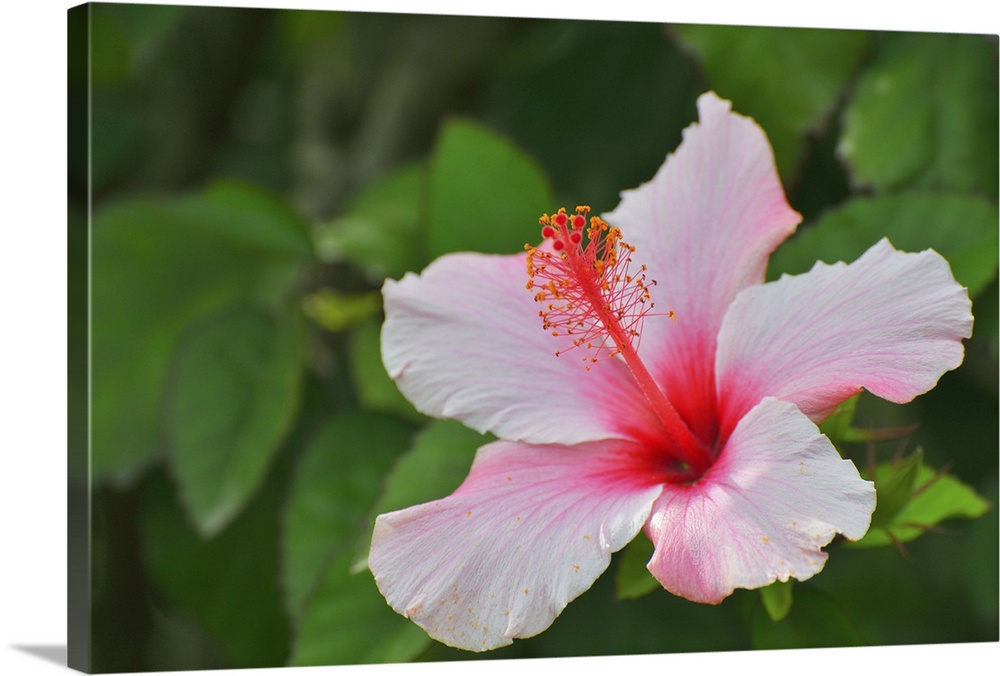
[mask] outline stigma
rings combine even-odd
[[[587,370],[601,359],[636,352],[641,335],[643,322],[654,306],[649,289],[657,283],[648,277],[646,265],[634,266],[631,260],[636,248],[624,241],[620,230],[596,216],[589,217],[589,206],[578,206],[572,215],[561,209],[551,216],[545,214],[539,220],[543,242],[539,247],[526,245],[528,282],[526,287],[541,306],[538,313],[544,330],[556,337],[570,336],[569,346],[555,352],[557,356],[575,348],[583,352],[581,358]],[[667,316],[674,317],[672,310]]]

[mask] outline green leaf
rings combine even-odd
[[[291,318],[276,319],[260,309],[246,306],[229,308],[192,327],[182,338],[177,350],[172,380],[166,394],[165,426],[173,472],[178,482],[181,500],[203,535],[214,536],[235,517],[262,482],[270,464],[290,428],[298,409],[301,378],[301,338],[298,323]]]
[[[888,33],[881,35],[877,58],[865,71],[846,110],[839,152],[847,161],[857,182],[883,191],[911,187],[976,191],[995,200],[998,178],[998,94],[996,68],[997,44],[987,36],[921,33]]]
[[[839,444],[849,437],[858,402],[862,393],[860,393],[839,404],[833,412],[819,426],[820,431],[829,438],[833,445],[839,447]]]
[[[300,617],[308,596],[319,585],[324,569],[332,558],[353,549],[373,505],[381,493],[383,478],[395,459],[409,448],[414,429],[391,417],[373,413],[356,412],[341,415],[325,424],[310,441],[300,457],[284,513],[281,546],[283,566],[282,577],[288,610],[292,617]]]
[[[920,462],[921,454],[917,453],[900,463],[884,463],[875,468],[875,481],[878,501],[872,527],[863,539],[847,545],[860,548],[875,547],[907,542],[915,539],[943,521],[952,518],[974,518],[984,515],[990,508],[990,504],[970,487],[950,475],[937,472]],[[907,495],[908,499],[900,505],[908,481],[911,489]]]
[[[380,346],[380,321],[370,321],[356,328],[351,332],[348,345],[351,374],[355,387],[357,396],[363,408],[375,411],[391,413],[409,421],[420,423],[426,422],[427,418],[417,411],[409,401],[404,397],[388,374],[382,361]]]
[[[342,216],[327,224],[317,227],[315,237],[317,250],[321,259],[328,262],[346,261],[360,267],[371,282],[376,283],[387,277],[399,278],[407,271],[421,269],[429,260],[426,256],[421,228],[422,205],[425,174],[423,166],[408,166],[390,174],[367,188],[355,199]]]
[[[358,545],[358,552],[352,567],[353,572],[366,568],[372,528],[377,515],[401,509],[445,497],[455,490],[467,476],[477,449],[492,440],[491,436],[478,433],[452,420],[434,420],[417,435],[411,449],[399,459],[386,478],[384,489],[369,518],[369,525]]]
[[[779,171],[786,179],[793,175],[804,148],[806,134],[819,128],[830,114],[869,46],[869,34],[859,31],[795,28],[698,25],[681,25],[673,27],[684,45],[695,52],[706,71],[708,83],[720,96],[732,100],[736,111],[754,118],[766,132],[773,147]]]
[[[416,625],[391,609],[379,592],[371,574],[366,571],[356,574],[349,572],[350,556],[346,555],[337,558],[331,563],[319,588],[308,603],[295,639],[290,664],[300,666],[403,662],[411,660],[422,652],[430,642],[430,638]]]
[[[834,600],[825,594],[809,587],[800,586],[796,594],[795,604],[782,620],[776,622],[763,602],[756,608],[752,620],[752,644],[755,649],[781,649],[858,646],[866,644],[841,606]]]
[[[915,480],[922,463],[922,452],[919,448],[915,453],[899,461],[887,464],[875,471],[875,482],[877,497],[877,504],[875,512],[872,517],[872,527],[885,527],[892,523],[899,513],[910,501],[913,493]]]
[[[774,278],[781,273],[796,274],[808,271],[817,259],[829,262],[855,260],[882,237],[887,237],[896,248],[906,251],[920,251],[931,247],[947,259],[957,280],[969,289],[970,298],[979,293],[996,274],[998,262],[998,208],[984,199],[970,196],[912,193],[898,195],[855,198],[840,208],[825,215],[777,249],[770,262],[769,277]]]
[[[179,202],[180,212],[192,220],[203,220],[211,222],[213,230],[231,239],[234,243],[272,254],[286,255],[290,258],[300,258],[312,255],[312,245],[307,224],[291,208],[285,200],[262,188],[234,181],[219,181],[205,188],[204,196],[184,199]]]
[[[651,541],[644,536],[636,536],[621,552],[617,557],[617,567],[615,575],[616,596],[620,599],[634,599],[639,598],[661,587],[660,583],[649,571],[646,566],[652,557],[654,549]]]
[[[284,245],[268,248],[266,241],[290,242],[296,235],[266,237],[259,233],[266,229],[286,230],[294,227],[288,218],[258,214],[251,229],[258,234],[241,236],[236,226],[246,212],[212,196],[198,195],[176,198],[135,198],[109,206],[95,216],[91,234],[92,284],[93,473],[95,478],[129,481],[159,453],[159,409],[170,357],[180,333],[189,323],[239,299],[254,298],[271,305],[280,303],[304,262],[304,250]]]
[[[768,586],[760,588],[760,594],[762,603],[768,615],[772,621],[777,622],[781,621],[788,615],[792,608],[793,602],[793,579],[783,582],[775,582]]]
[[[287,659],[290,630],[281,606],[276,542],[278,535],[277,515],[286,473],[279,471],[239,518],[225,531],[211,541],[205,541],[191,528],[174,498],[172,487],[163,474],[157,472],[142,484],[140,510],[141,521],[140,542],[144,565],[154,591],[152,601],[195,621],[219,642],[234,667],[255,667],[284,666]]]
[[[429,259],[454,251],[514,254],[523,250],[524,243],[536,243],[540,238],[538,220],[541,215],[556,210],[547,179],[538,165],[511,143],[485,128],[471,122],[454,120],[444,127],[436,144],[430,163],[428,181],[428,214],[426,243]]]
[[[538,216],[555,208],[547,180],[538,165],[507,140],[474,122],[456,120],[446,124],[439,136],[428,167],[409,166],[385,177],[362,192],[341,217],[317,229],[316,240],[320,257],[327,261],[348,261],[360,267],[374,284],[388,276],[398,278],[408,271],[420,270],[433,258],[452,251],[472,251],[492,253],[517,253],[525,243],[538,240]]]

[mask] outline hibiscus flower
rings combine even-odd
[[[390,606],[448,645],[470,650],[492,649],[541,632],[608,567],[612,555],[643,531],[656,549],[647,567],[665,589],[693,601],[717,604],[738,588],[756,588],[793,578],[803,581],[823,569],[826,546],[838,533],[855,540],[866,534],[875,505],[875,490],[816,427],[838,404],[863,389],[899,404],[931,389],[943,373],[960,365],[972,325],[971,302],[937,252],[902,253],[883,239],[852,264],[817,264],[807,273],[764,284],[768,255],[796,229],[800,216],[788,206],[766,136],[752,120],[730,112],[731,104],[709,92],[698,99],[699,122],[685,130],[682,144],[647,184],[622,194],[620,206],[602,218],[590,218],[586,207],[542,218],[542,244],[516,256],[461,253],[442,256],[419,274],[384,283],[383,363],[403,393],[423,414],[454,419],[500,439],[479,449],[467,479],[451,496],[377,517],[368,566]]]

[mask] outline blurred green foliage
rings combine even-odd
[[[792,593],[794,580],[789,580],[785,582],[777,582],[761,589],[761,603],[767,614],[773,622],[780,622],[786,618],[793,607],[794,598]],[[788,647],[803,647],[794,644]],[[799,601],[799,608],[802,608],[802,601]]]
[[[917,538],[947,519],[958,517],[978,518],[989,510],[990,504],[969,487],[950,475],[934,471],[922,464],[922,453],[918,451],[905,459],[880,466],[871,473],[881,499],[873,516],[871,528],[864,538],[849,545],[856,547],[874,547],[889,544],[900,544]]]
[[[997,493],[997,37],[847,31],[98,4],[88,6],[94,60],[70,68],[70,96],[92,95],[92,164],[70,167],[71,214],[83,214],[92,189],[92,449],[94,622],[92,668],[97,671],[227,667],[989,640],[997,637]],[[537,216],[563,206],[615,207],[618,192],[649,179],[695,117],[695,97],[712,88],[768,131],[789,199],[807,220],[773,258],[769,276],[806,271],[815,260],[852,260],[883,236],[905,250],[938,249],[974,297],[976,325],[964,365],[911,405],[895,407],[863,394],[825,424],[831,438],[881,485],[877,528],[856,547],[834,546],[825,571],[810,581],[736,595],[717,608],[693,604],[662,591],[644,568],[652,549],[642,537],[617,556],[610,570],[544,633],[488,655],[467,655],[435,643],[385,605],[364,565],[375,514],[446,495],[461,482],[483,437],[453,422],[429,421],[402,398],[380,364],[378,291],[385,277],[397,278],[450,251],[516,252],[537,238]],[[70,221],[71,241],[80,246],[83,218]],[[945,521],[948,517],[981,515],[979,522]],[[911,460],[892,460],[905,445]]]
[[[298,411],[302,360],[298,317],[274,319],[256,308],[236,307],[190,328],[176,345],[171,383],[166,386],[162,417],[171,468],[180,488],[179,498],[201,533],[210,537],[224,528],[259,487]]]
[[[407,451],[414,433],[414,428],[394,417],[365,411],[355,411],[340,415],[326,422],[310,441],[302,453],[289,494],[284,516],[284,527],[281,545],[283,560],[283,582],[290,615],[298,618],[332,556],[354,552],[359,524],[364,523],[373,504],[382,492],[383,478],[395,459]],[[360,448],[371,457],[362,462],[356,457]]]
[[[161,399],[176,346],[186,328],[196,321],[235,304],[252,303],[275,311],[289,296],[311,254],[304,227],[288,206],[250,186],[210,186],[196,193],[171,196],[132,195],[103,203],[93,218],[91,239],[93,332],[92,371],[94,385],[92,470],[96,478],[112,477],[127,483],[161,451],[159,422]]]
[[[878,54],[860,78],[844,116],[844,130],[839,147],[859,185],[870,185],[880,190],[898,190],[905,187],[973,192],[995,197],[998,177],[997,127],[995,110],[996,68],[996,43],[961,35],[929,35],[891,34],[883,36]]]
[[[855,260],[881,238],[888,238],[894,246],[907,251],[917,251],[932,248],[942,254],[949,262],[956,279],[969,289],[970,297],[976,297],[996,276],[996,251],[1000,245],[997,225],[1000,220],[996,204],[984,198],[960,194],[909,192],[904,194],[856,197],[843,202],[841,206],[826,212],[807,230],[775,252],[771,262],[771,270],[794,274],[808,271],[818,258],[827,262]]]
[[[857,31],[760,27],[752,30],[736,26],[685,25],[674,28],[681,44],[693,52],[708,81],[720,96],[746,105],[734,108],[740,113],[753,117],[767,132],[781,176],[788,182],[796,175],[809,135],[826,123],[844,90],[870,46],[871,35]]]

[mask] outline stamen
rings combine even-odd
[[[643,323],[654,307],[650,291],[657,281],[648,278],[645,264],[632,270],[632,257],[636,248],[622,240],[621,231],[598,217],[591,217],[585,245],[582,230],[590,210],[588,206],[577,206],[575,215],[569,216],[563,208],[552,216],[544,215],[539,219],[543,237],[550,242],[552,251],[526,245],[528,281],[527,288],[542,306],[538,313],[544,330],[556,337],[572,336],[571,345],[554,353],[559,356],[577,348],[583,353],[581,360],[588,372],[599,360],[621,356],[680,454],[679,461],[705,469],[712,463],[711,452],[693,434],[655,382],[637,354]],[[665,315],[677,321],[672,309]]]
[[[556,336],[569,335],[574,336],[571,346],[556,353],[560,354],[581,346],[588,354],[581,357],[587,369],[602,358],[613,357],[623,352],[615,337],[615,333],[634,348],[638,346],[644,318],[654,307],[649,290],[657,282],[648,280],[644,264],[636,273],[630,269],[634,247],[621,240],[621,232],[598,217],[591,217],[585,246],[582,229],[590,207],[580,206],[571,218],[563,208],[551,217],[544,215],[541,219],[543,237],[549,241],[556,254],[528,246],[529,290],[536,290],[536,300],[546,304],[539,314],[543,321],[543,328]]]

